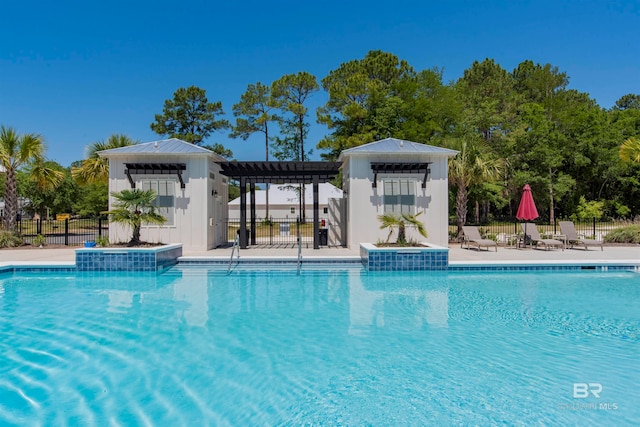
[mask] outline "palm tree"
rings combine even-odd
[[[619,153],[621,159],[625,162],[629,163],[631,162],[640,163],[640,137],[631,137],[624,141],[620,148]]]
[[[406,226],[415,226],[417,230],[423,237],[427,238],[428,235],[423,223],[417,218],[421,213],[420,211],[418,214],[413,215],[405,213],[398,215],[389,213],[377,216],[381,223],[380,229],[390,228],[389,234],[386,239],[387,244],[396,226],[398,229],[398,235],[395,243],[402,246],[407,244],[406,235]]]
[[[46,149],[42,137],[33,133],[18,135],[14,128],[8,128],[3,125],[0,129],[0,163],[6,176],[5,191],[5,209],[3,221],[5,230],[16,231],[18,207],[17,177],[16,172],[23,166],[31,167],[30,176],[36,188],[45,190],[55,188],[63,178],[63,174],[45,166],[45,159],[44,154]]]
[[[452,140],[448,147],[460,151],[457,155],[449,161],[449,177],[451,184],[457,187],[456,206],[456,218],[458,229],[458,236],[462,235],[462,227],[466,222],[467,213],[468,193],[470,188],[488,181],[495,181],[501,176],[504,165],[504,161],[500,159],[496,159],[491,156],[489,147],[484,141],[479,138],[472,136],[468,138],[461,138]]]
[[[80,167],[72,168],[72,176],[79,182],[83,184],[88,184],[108,181],[109,165],[108,160],[99,156],[98,152],[111,149],[129,146],[139,143],[123,134],[113,134],[108,138],[106,142],[101,141],[88,145],[86,158],[82,163]]]
[[[141,244],[140,237],[140,231],[142,223],[163,224],[166,220],[164,217],[156,212],[153,203],[156,197],[155,191],[147,190],[134,189],[132,190],[123,190],[119,193],[113,192],[110,194],[118,200],[114,205],[114,209],[108,212],[112,221],[132,227],[133,231],[131,240],[128,242],[128,246],[137,246]]]

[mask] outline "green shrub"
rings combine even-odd
[[[13,232],[5,231],[0,231],[0,248],[4,248],[17,247],[24,245],[24,241],[20,236]]]
[[[45,246],[47,242],[46,241],[46,237],[41,234],[38,234],[37,236],[33,238],[32,242],[32,246],[36,246],[38,247]]]
[[[577,209],[576,214],[571,216],[576,220],[585,220],[594,218],[599,219],[603,216],[604,209],[605,203],[602,201],[587,201],[585,197],[581,195]]]
[[[95,238],[96,244],[96,245],[100,247],[107,247],[109,246],[109,242],[108,237],[104,236],[99,236]]]
[[[604,241],[608,243],[627,243],[640,244],[640,225],[632,225],[629,226],[618,228],[611,231],[604,237]]]

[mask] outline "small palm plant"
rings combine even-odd
[[[389,234],[386,240],[387,244],[396,226],[398,229],[398,235],[395,243],[400,246],[406,246],[408,242],[406,238],[406,226],[415,226],[417,230],[425,239],[428,235],[423,223],[417,217],[422,213],[420,212],[414,215],[405,213],[399,215],[387,213],[388,214],[379,215],[378,218],[381,222],[381,229],[389,228]]]
[[[141,244],[140,237],[141,223],[162,224],[167,220],[156,212],[153,203],[156,197],[155,191],[135,189],[132,190],[123,190],[119,193],[113,192],[110,194],[118,200],[114,205],[115,209],[108,212],[112,221],[132,227],[133,231],[132,237],[127,246],[137,246]]]

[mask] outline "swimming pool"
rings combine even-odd
[[[640,425],[640,369],[640,274],[631,272],[489,272],[373,273],[357,268],[305,271],[299,276],[289,271],[234,271],[196,266],[178,266],[161,273],[18,273],[0,275],[0,425],[145,425],[488,425],[492,424],[593,425]]]

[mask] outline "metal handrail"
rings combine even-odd
[[[236,251],[237,248],[237,255],[238,261],[240,256],[239,237],[239,230],[235,237],[229,262],[227,274],[229,274],[231,270],[231,267],[235,251]]]

